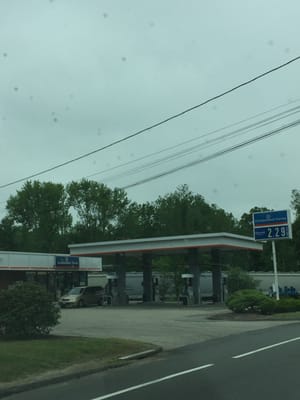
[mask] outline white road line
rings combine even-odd
[[[179,376],[195,372],[212,366],[215,364],[206,364],[208,365],[203,365],[195,368],[183,371],[173,374],[154,380],[137,385],[126,388],[115,392],[100,396],[100,397],[94,398],[91,400],[102,400],[117,396],[122,394],[136,390],[145,387],[162,382],[168,380],[175,378]]]
[[[300,340],[300,337],[295,337],[297,338],[294,338],[284,341],[271,345],[260,348],[249,352],[234,356],[231,358],[237,359],[245,357],[256,353],[270,349],[276,347],[292,342],[299,340]]]

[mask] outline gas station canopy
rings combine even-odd
[[[228,250],[244,250],[263,251],[263,245],[257,242],[251,237],[244,236],[227,233],[213,233],[209,234],[200,234],[173,236],[146,238],[140,239],[97,242],[91,243],[73,244],[69,245],[70,255],[85,256],[93,256],[123,253],[130,253],[138,255],[145,253],[165,254],[168,253],[186,253],[190,249],[195,248],[204,251],[208,251],[213,249]]]

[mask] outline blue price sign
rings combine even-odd
[[[287,225],[283,226],[277,227],[263,227],[255,228],[255,239],[258,240],[268,240],[281,239],[285,239],[289,238],[289,229]]]
[[[253,222],[254,236],[255,240],[271,240],[290,239],[292,238],[292,234],[290,214],[289,210],[282,210],[280,211],[273,211],[254,213],[253,216]]]

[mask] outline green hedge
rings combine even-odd
[[[289,298],[281,298],[280,300],[275,302],[275,312],[278,313],[293,312],[300,311],[300,301],[299,299]]]
[[[50,333],[51,328],[58,324],[60,316],[60,309],[53,301],[51,296],[44,288],[37,284],[23,282],[18,283],[6,290],[0,290],[0,336],[19,338],[29,338],[37,336],[46,335]]]
[[[237,313],[245,313],[249,312],[253,313],[270,314],[274,313],[275,307],[275,300],[256,290],[250,289],[244,289],[246,290],[241,290],[234,293],[227,299],[226,305],[233,311]]]
[[[300,311],[300,299],[286,298],[282,298],[278,301],[256,290],[241,290],[234,293],[227,299],[226,305],[233,311],[237,313],[246,313],[248,312],[266,314],[280,313]]]

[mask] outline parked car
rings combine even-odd
[[[75,287],[70,290],[67,294],[63,296],[59,299],[59,303],[61,307],[82,307],[90,305],[102,305],[104,297],[104,289],[100,286],[84,286],[80,287]]]

